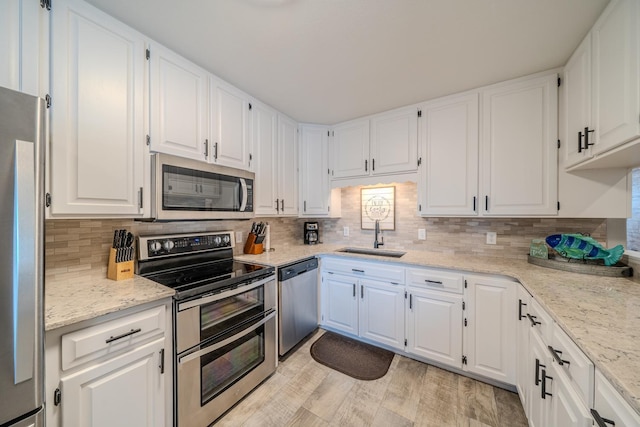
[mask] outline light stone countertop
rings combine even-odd
[[[45,278],[45,312],[44,317],[45,331],[51,330],[76,323],[110,313],[173,296],[175,291],[143,277],[135,275],[134,278],[120,281],[111,280],[106,278],[104,273],[98,275],[90,273],[84,275],[80,275],[72,279],[58,280]]]
[[[451,255],[433,252],[409,251],[401,258],[393,258],[333,252],[343,246],[321,244],[313,246],[308,245],[276,246],[275,251],[258,255],[242,255],[235,257],[240,260],[271,265],[277,267],[314,255],[326,255],[357,258],[384,262],[452,269],[470,272],[508,276],[519,280],[533,296],[548,312],[566,333],[572,338],[632,407],[640,414],[640,284],[625,278],[612,278],[565,272],[532,265],[523,260]]]

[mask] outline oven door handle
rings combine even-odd
[[[252,284],[246,285],[227,291],[212,295],[201,297],[193,300],[178,304],[178,311],[182,311],[194,307],[203,305],[212,302],[247,292],[256,288],[262,286],[270,281],[275,280],[275,275],[270,275],[270,276]]]
[[[260,321],[256,323],[236,334],[219,342],[216,344],[178,358],[178,364],[184,364],[195,359],[199,358],[203,356],[219,349],[225,346],[247,334],[249,332],[258,328],[275,317],[277,313],[274,309],[270,314]]]

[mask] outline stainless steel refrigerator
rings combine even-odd
[[[0,87],[0,234],[2,241],[0,245],[0,426],[44,426],[44,370],[43,277],[44,259],[43,235],[44,139],[45,107],[42,99]]]

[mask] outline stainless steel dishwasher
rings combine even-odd
[[[281,356],[285,354],[304,338],[316,329],[318,325],[318,286],[317,275],[318,261],[315,257],[287,265],[278,269],[279,304],[278,303],[279,319],[279,352]]]

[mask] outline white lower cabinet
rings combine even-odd
[[[529,363],[530,345],[529,343],[531,326],[527,315],[530,304],[531,296],[522,285],[517,285],[517,307],[518,311],[517,320],[518,318],[516,337],[517,354],[516,365],[516,388],[525,411],[529,403],[529,397],[530,391],[527,386],[530,375]]]
[[[462,308],[463,300],[462,295],[449,294],[442,292],[409,288],[409,306],[406,317],[407,331],[407,352],[457,368],[462,368]]]
[[[640,426],[640,417],[611,385],[597,368],[595,371],[595,382],[594,405],[591,412],[594,419],[596,421],[595,426],[602,426],[603,424],[599,424],[600,421],[608,426],[623,427],[627,427]]]
[[[165,339],[161,338],[124,354],[60,379],[60,389],[64,399],[61,414],[61,425],[68,427],[79,427],[92,426],[96,427],[127,426],[146,426],[151,427],[164,425],[164,376],[160,374],[158,368],[161,364],[162,351],[165,346]]]
[[[542,379],[543,383],[542,385],[546,398],[549,402],[549,416],[547,425],[551,426],[574,427],[587,427],[593,425],[593,421],[589,410],[571,384],[571,380],[567,376],[559,365],[553,363],[551,368]]]
[[[397,349],[404,350],[405,326],[405,303],[404,268],[397,266],[382,267],[379,263],[361,262],[348,259],[333,259],[323,258],[321,312],[321,324],[334,330],[347,333]]]
[[[404,349],[404,311],[405,305],[404,286],[400,284],[389,284],[384,282],[369,280],[360,280],[359,325],[359,336],[402,350]]]
[[[464,351],[466,358],[465,370],[509,384],[515,384],[516,346],[516,324],[514,320],[517,314],[514,303],[516,295],[517,282],[496,278],[470,275],[465,277],[467,284],[465,299],[466,303],[464,335]]]
[[[356,296],[357,279],[347,276],[324,272],[322,275],[322,314],[321,323],[334,329],[355,335],[358,333],[358,300]]]
[[[96,427],[129,426],[154,427],[171,425],[172,421],[171,312],[169,299],[100,317],[47,332],[45,341],[46,373],[46,421],[48,427]]]

